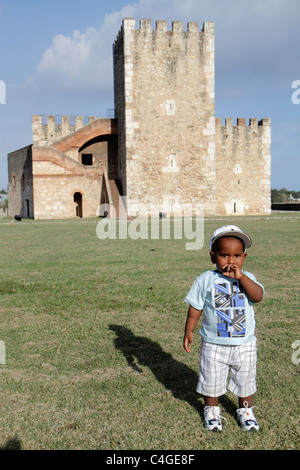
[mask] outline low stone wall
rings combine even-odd
[[[273,203],[271,207],[272,210],[293,211],[300,211],[300,203]]]

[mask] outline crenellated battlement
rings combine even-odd
[[[145,33],[150,32],[164,32],[162,33],[170,32],[174,33],[189,32],[199,32],[199,22],[188,22],[186,31],[183,30],[183,21],[172,21],[172,30],[168,31],[167,20],[158,20],[155,22],[156,28],[154,31],[152,28],[152,23],[151,19],[146,19],[142,18],[144,19],[140,19],[140,24],[139,31]],[[136,22],[134,18],[124,18],[122,24],[115,42],[117,42],[121,35],[126,31],[131,31],[135,30],[138,31],[136,28]],[[202,32],[210,33],[214,33],[214,22],[203,22]]]
[[[91,122],[95,121],[98,118],[94,116],[86,116],[50,115],[46,116],[40,115],[32,115],[32,125],[33,145],[49,145],[54,142],[75,132]]]
[[[259,122],[257,118],[251,118],[250,117],[248,126],[246,126],[246,119],[244,118],[237,118],[236,126],[233,125],[233,118],[225,118],[225,124],[226,125],[222,126],[222,119],[220,118],[215,118],[215,123],[216,127],[224,127],[228,128],[233,127],[246,127],[251,126],[249,127],[266,126],[271,126],[271,119],[269,118],[263,118]]]
[[[141,19],[140,22],[139,28],[136,29],[136,23],[134,18],[125,18],[114,43],[114,51],[116,52],[118,48],[123,42],[124,35],[128,35],[135,33],[141,37],[147,38],[148,36],[153,41],[159,40],[163,37],[166,39],[183,39],[188,40],[189,37],[193,37],[197,34],[208,34],[214,36],[214,22],[204,22],[203,25],[202,30],[199,30],[199,22],[188,22],[186,31],[184,29],[182,21],[172,21],[172,30],[168,30],[167,21],[161,20],[155,21],[156,29],[152,29],[152,23],[150,19]]]

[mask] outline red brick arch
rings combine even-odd
[[[63,153],[64,153],[71,148],[80,148],[87,142],[93,139],[102,135],[117,135],[118,131],[117,120],[115,119],[96,119],[96,120],[85,126],[81,128],[72,134],[69,135],[56,142],[52,145],[55,149]]]

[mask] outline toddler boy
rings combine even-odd
[[[203,311],[202,325],[200,333],[202,338],[201,343],[199,373],[198,383],[196,388],[197,392],[204,396],[205,403],[204,414],[204,425],[207,430],[216,431],[222,431],[220,409],[218,403],[218,398],[226,392],[228,372],[230,371],[230,380],[227,388],[239,397],[239,409],[237,409],[237,419],[243,429],[247,431],[255,431],[259,428],[252,409],[253,401],[256,390],[256,358],[257,354],[256,339],[254,335],[255,323],[253,304],[261,301],[264,293],[264,287],[257,282],[254,275],[241,269],[247,256],[246,249],[252,245],[252,239],[238,227],[233,225],[221,227],[215,231],[210,241],[210,255],[212,263],[216,265],[216,270],[206,271],[196,279],[185,299],[189,306],[188,314],[185,327],[184,347],[187,352],[191,352],[191,345],[193,345],[193,332]]]

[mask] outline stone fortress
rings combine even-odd
[[[157,207],[157,213],[174,214],[185,205],[203,205],[205,216],[225,215],[269,214],[271,210],[271,120],[251,118],[247,125],[244,118],[238,118],[235,126],[231,117],[223,123],[215,115],[215,84],[214,23],[205,21],[201,31],[197,22],[189,22],[185,32],[182,22],[172,22],[172,31],[168,31],[166,21],[156,21],[156,29],[152,31],[151,20],[142,19],[138,30],[134,19],[125,18],[113,46],[115,119],[76,116],[72,123],[69,116],[48,116],[46,123],[39,114],[32,117],[33,144],[8,154],[8,174],[9,214],[38,219],[52,219],[99,216],[99,205],[106,203],[115,206],[118,218],[119,196],[123,196],[128,216],[147,215]]]

